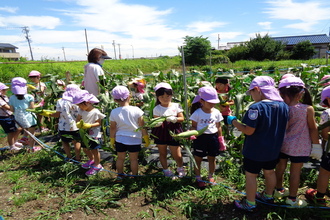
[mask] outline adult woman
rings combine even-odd
[[[100,89],[97,83],[98,82],[99,82],[104,85],[105,77],[104,72],[102,68],[102,64],[103,64],[105,59],[111,59],[104,50],[96,48],[93,48],[88,55],[88,61],[89,63],[84,66],[84,78],[83,85],[88,92],[96,96],[100,93]]]

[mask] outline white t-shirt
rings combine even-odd
[[[58,126],[58,130],[63,131],[74,131],[78,130],[77,126],[76,125],[76,118],[78,114],[79,108],[78,106],[71,103],[70,101],[62,99],[59,99],[57,102],[56,107],[56,111],[60,112],[60,114]]]
[[[180,113],[184,111],[179,103],[171,103],[169,107],[164,107],[159,104],[160,105],[155,106],[155,108],[153,110],[153,115],[156,116],[177,116],[179,112]]]
[[[138,121],[141,116],[143,116],[144,112],[139,108],[135,106],[122,106],[124,107],[119,107],[112,110],[110,116],[110,121],[112,121],[116,122],[117,127],[116,128],[116,141],[123,144],[130,145],[138,145],[142,143],[142,132],[140,131],[134,131],[139,127],[138,122]]]
[[[102,119],[106,116],[105,115],[101,113],[98,109],[95,108],[90,111],[86,111],[79,109],[78,115],[81,115],[85,123],[89,123],[92,124],[96,122],[97,120]],[[93,127],[89,129],[89,135],[94,138],[101,138],[101,126],[96,126],[98,127]]]
[[[91,63],[89,63],[84,66],[84,86],[87,91],[92,94],[96,96],[99,94],[99,87],[97,83],[98,81],[99,83],[99,77],[102,76],[104,77],[104,72],[102,68],[99,64]]]
[[[213,109],[211,113],[206,113],[200,108],[199,108],[190,116],[190,120],[197,122],[197,128],[195,129],[199,130],[209,125],[207,130],[203,133],[208,134],[213,134],[217,132],[218,132],[218,130],[216,126],[216,123],[222,121],[223,119],[222,115],[218,109],[214,108]]]

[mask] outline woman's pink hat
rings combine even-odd
[[[28,76],[30,77],[39,76],[42,74],[38,71],[34,70],[32,70],[29,74]]]
[[[27,82],[24,78],[20,77],[16,77],[12,79],[11,84],[11,91],[16,95],[23,95],[27,94],[27,85],[26,87]]]

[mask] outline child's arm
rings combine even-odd
[[[7,104],[5,104],[0,107],[3,108],[5,110],[11,110],[12,112],[11,108],[12,107]]]
[[[191,130],[197,130],[197,122],[192,120],[192,125],[190,129]]]
[[[232,121],[232,123],[238,130],[247,135],[251,135],[255,132],[255,128],[248,126],[240,122],[235,119],[235,120]]]
[[[100,118],[93,123],[91,123],[91,128],[101,126],[101,118]]]
[[[115,121],[110,121],[110,138],[115,138],[116,130],[117,125]]]
[[[79,113],[76,119],[76,122],[79,122],[82,118],[82,117]]]
[[[138,123],[139,127],[144,127],[145,124],[143,116],[142,116],[138,119]],[[141,128],[142,134],[142,136],[145,136],[149,134],[147,132],[146,129],[143,128],[142,130]]]
[[[218,135],[219,137],[222,136],[222,131],[221,122],[217,122],[216,125],[216,126],[218,130]]]
[[[310,105],[307,109],[307,121],[309,129],[310,136],[311,138],[312,144],[319,144],[319,138],[317,126],[316,124],[314,114],[315,116],[314,108],[311,106]]]
[[[179,122],[180,123],[184,121],[184,116],[183,112],[181,112],[177,114],[177,122]]]
[[[34,101],[31,101],[29,105],[29,108],[32,109],[36,108]]]

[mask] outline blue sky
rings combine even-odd
[[[28,45],[21,27],[28,26],[33,54],[35,60],[46,59],[64,60],[64,53],[67,60],[86,60],[87,48],[85,34],[86,28],[89,49],[96,47],[104,49],[111,57],[115,58],[113,43],[115,40],[116,57],[119,58],[119,47],[122,58],[150,57],[164,55],[178,55],[178,47],[182,45],[184,36],[199,36],[208,37],[213,47],[218,48],[218,36],[220,36],[220,46],[230,42],[246,41],[254,37],[257,32],[263,35],[268,33],[271,37],[317,34],[329,34],[330,20],[330,1],[326,0],[238,0],[234,1],[212,0],[197,1],[177,0],[102,0],[95,1],[89,0],[31,0],[27,1],[17,0],[1,0],[0,9],[0,42],[13,44],[18,47],[18,51],[21,55],[30,59],[30,53]]]

